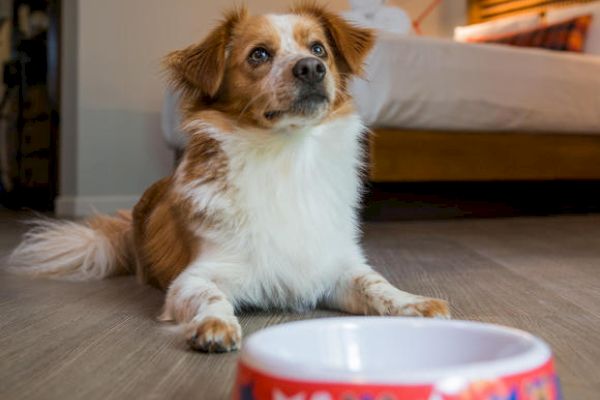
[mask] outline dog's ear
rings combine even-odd
[[[245,7],[240,7],[226,13],[224,19],[208,36],[205,40],[198,44],[190,46],[184,49],[172,52],[165,57],[164,62],[170,82],[177,89],[183,91],[184,95],[195,96],[212,99],[217,93],[223,81],[227,56],[227,48],[230,42],[235,28],[238,23],[247,17],[247,11]]]
[[[375,39],[375,34],[373,30],[365,28],[358,27],[350,23],[341,17],[327,10],[322,6],[314,2],[302,2],[291,9],[293,13],[301,15],[308,15],[318,20],[323,26],[328,36],[329,43],[334,50],[340,72],[356,75],[361,75],[363,71],[362,67],[366,57],[374,45]]]

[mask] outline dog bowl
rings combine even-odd
[[[235,400],[425,400],[560,400],[559,384],[554,368],[551,350],[542,340],[522,331],[494,325],[472,322],[408,318],[348,317],[312,320],[284,324],[268,328],[252,335],[246,340],[239,361],[237,379],[233,395]]]

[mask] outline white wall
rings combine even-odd
[[[62,132],[61,136],[60,195],[57,201],[57,213],[64,215],[83,215],[89,213],[92,206],[100,212],[111,212],[117,208],[129,208],[151,183],[170,173],[173,163],[173,155],[163,142],[160,130],[160,111],[164,87],[160,69],[160,60],[169,51],[185,46],[203,37],[219,18],[223,9],[241,1],[167,0],[63,0],[62,101]],[[447,13],[464,15],[464,0],[446,0],[443,9],[437,11],[422,25],[426,34],[445,35],[448,30],[444,19]],[[262,0],[247,0],[250,11],[256,13],[283,11],[294,1]],[[428,3],[420,0],[392,0],[391,3],[403,6],[414,16]],[[346,0],[327,1],[331,9],[340,11],[346,8]]]

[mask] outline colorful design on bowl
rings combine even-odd
[[[460,379],[448,379],[435,385],[396,386],[388,385],[372,385],[365,383],[337,383],[296,381],[263,373],[240,363],[237,380],[233,395],[233,400],[561,400],[559,380],[556,375],[552,358],[542,366],[531,371],[498,379],[469,383]]]

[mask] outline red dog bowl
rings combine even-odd
[[[556,400],[561,398],[550,349],[543,341],[523,331],[487,324],[473,322],[404,318],[351,317],[313,320],[284,324],[266,329],[250,336],[246,341],[240,357],[237,381],[233,395],[234,400],[466,400]]]

